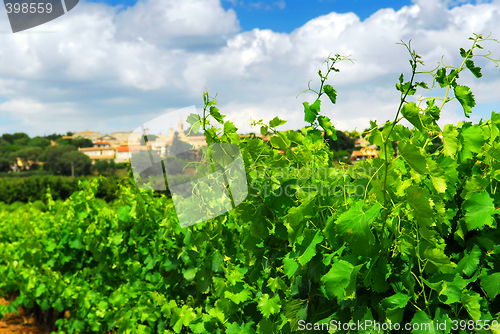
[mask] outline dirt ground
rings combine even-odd
[[[0,322],[0,334],[50,334],[50,331],[45,330],[35,324],[35,319],[29,316],[25,316],[22,307],[17,314],[6,314]],[[9,302],[4,299],[0,298],[0,305],[8,305]]]

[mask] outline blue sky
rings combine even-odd
[[[223,6],[226,10],[230,8],[235,9],[243,31],[248,31],[255,28],[264,29],[270,29],[276,32],[290,33],[295,29],[305,24],[310,20],[326,13],[334,12],[341,13],[354,12],[363,21],[381,8],[391,8],[398,10],[406,5],[411,5],[411,1],[373,1],[353,0],[349,1],[329,0],[316,1],[300,0],[294,0],[292,1],[222,1]]]
[[[443,56],[446,64],[458,66],[461,61],[457,50],[470,47],[468,39],[475,32],[500,38],[500,0],[486,2],[431,0],[393,1],[278,0],[274,1],[202,0],[142,0],[138,2],[82,1],[68,14],[46,24],[18,34],[1,33],[0,41],[4,47],[0,51],[0,133],[27,132],[30,136],[88,130],[102,132],[131,131],[141,124],[170,111],[172,121],[162,127],[176,126],[179,118],[173,111],[194,105],[201,112],[203,92],[207,89],[211,95],[217,94],[219,108],[244,133],[256,130],[249,125],[251,119],[268,121],[276,115],[289,121],[282,129],[296,129],[304,126],[302,101],[314,102],[314,96],[309,93],[296,97],[312,78],[311,87],[319,86],[317,71],[325,68],[324,60],[331,54],[351,55],[354,63],[346,61],[338,64],[341,72],[332,74],[329,81],[339,93],[336,106],[323,100],[322,111],[341,130],[365,129],[373,119],[380,123],[393,118],[400,97],[394,87],[400,74],[410,75],[409,56],[405,48],[395,43],[412,39],[412,46],[428,65],[420,70],[429,72]],[[478,101],[470,120],[488,119],[492,109],[500,113],[500,99],[497,93],[500,82],[500,67],[485,59],[478,59],[476,64],[483,67],[483,78],[477,79],[464,71],[458,82],[470,86]],[[452,100],[443,110],[441,124],[457,123],[465,118],[459,104]],[[488,41],[482,46],[496,58],[500,58],[500,44]],[[0,9],[0,31],[10,31],[5,9]],[[435,88],[428,96],[443,97],[443,90]],[[432,82],[431,75],[421,75],[418,80]]]
[[[280,32],[289,33],[298,27],[303,25],[311,19],[333,11],[340,13],[354,12],[362,21],[381,8],[391,8],[398,10],[406,5],[411,5],[411,1],[392,0],[388,1],[375,1],[353,0],[348,1],[332,0],[308,0],[254,1],[222,0],[221,5],[225,10],[232,9],[236,12],[239,20],[242,31],[249,31],[255,28],[264,29],[270,29],[276,32]],[[121,6],[126,7],[133,6],[138,2],[135,0],[114,0],[102,1],[94,0],[94,2],[100,2],[108,4],[112,6]]]

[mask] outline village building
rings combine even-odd
[[[91,158],[93,164],[95,164],[95,161],[100,160],[111,159],[115,159],[115,149],[110,146],[109,142],[105,141],[95,141],[93,147],[89,148],[78,148],[78,152],[79,151],[85,154]]]

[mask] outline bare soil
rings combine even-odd
[[[2,320],[0,320],[0,334],[50,334],[50,331],[42,327],[37,325],[33,315],[27,315],[24,309],[20,308],[17,314],[12,313],[10,314],[6,314]],[[0,297],[0,305],[8,305],[10,302]]]

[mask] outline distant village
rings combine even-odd
[[[175,136],[174,128],[170,128],[169,135],[153,135],[155,139],[142,145],[141,142],[143,135],[139,133],[131,132],[117,132],[103,135],[97,132],[89,131],[76,132],[71,136],[65,136],[62,138],[69,139],[84,138],[92,141],[95,146],[88,148],[79,148],[78,150],[91,158],[93,163],[97,160],[112,159],[117,163],[121,163],[129,161],[133,152],[141,150],[150,150],[157,153],[162,157],[166,155],[166,146],[171,146]],[[177,133],[178,139],[191,145],[193,151],[197,151],[201,147],[206,146],[206,140],[204,135],[195,136],[186,134],[184,128],[182,118],[180,118]],[[269,141],[269,136],[264,136],[257,133],[256,137],[260,137],[265,142]],[[150,135],[148,129],[145,129],[145,136]],[[241,139],[251,135],[240,135]]]
[[[151,150],[163,157],[166,152],[166,146],[171,146],[175,135],[173,128],[170,128],[170,133],[167,135],[155,135],[156,139],[153,141],[148,141],[145,146],[140,144],[142,134],[130,132],[116,132],[109,134],[103,135],[97,132],[89,131],[85,131],[74,133],[73,136],[68,136],[62,137],[70,139],[79,137],[89,139],[94,143],[94,147],[88,148],[79,148],[78,150],[87,155],[92,159],[93,163],[97,160],[104,159],[114,159],[115,163],[127,162],[130,160],[132,152],[140,150]],[[364,160],[367,158],[377,158],[379,153],[376,149],[376,145],[370,145],[366,139],[359,138],[354,140],[354,146],[360,148],[360,150],[354,150],[351,155],[346,157],[352,161]],[[180,118],[178,128],[178,137],[179,139],[192,145],[193,150],[197,150],[201,147],[206,145],[206,141],[204,136],[189,136],[185,133],[182,118]],[[269,135],[254,134],[265,142],[269,141]],[[251,135],[240,135],[241,138],[247,137]],[[147,128],[144,134],[149,135]]]
[[[74,133],[70,136],[63,136],[62,139],[88,139],[93,143],[93,147],[79,147],[78,151],[88,156],[91,160],[93,165],[100,160],[112,160],[116,163],[125,163],[130,161],[132,153],[143,150],[153,151],[162,157],[166,155],[168,147],[171,147],[175,138],[191,145],[192,148],[191,153],[196,155],[200,147],[206,146],[206,140],[204,134],[193,135],[185,133],[184,125],[181,117],[180,119],[176,133],[173,128],[169,128],[169,134],[165,135],[150,134],[148,129],[144,129],[144,133],[130,132],[115,132],[108,134],[103,134],[89,130]],[[354,162],[371,158],[377,158],[379,154],[376,145],[369,145],[368,141],[364,138],[358,138],[350,137],[346,130],[345,135],[354,141],[353,148],[349,152],[343,151],[346,155],[341,157],[347,161]],[[23,163],[22,159],[17,158],[17,165],[15,162],[11,167],[14,172],[24,169],[30,169],[29,166],[34,162]],[[252,134],[240,135],[241,139],[251,136],[259,137],[265,142],[269,141],[270,135]],[[59,145],[55,141],[51,140],[51,146]],[[144,134],[148,139],[145,143],[144,139]]]

